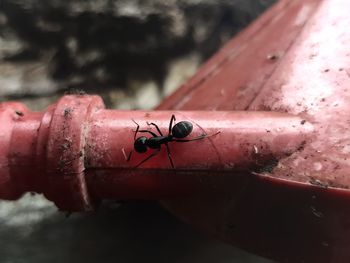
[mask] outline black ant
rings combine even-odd
[[[148,149],[148,148],[157,150],[154,152],[138,164],[136,167],[138,167],[159,153],[162,145],[164,144],[166,147],[169,160],[172,167],[174,169],[174,164],[170,154],[170,150],[168,144],[170,142],[187,142],[199,140],[212,136],[216,135],[220,133],[220,131],[214,134],[210,135],[204,134],[198,137],[191,139],[181,139],[187,136],[192,132],[193,128],[192,122],[184,121],[179,122],[173,126],[173,122],[176,121],[175,115],[172,115],[170,120],[169,127],[168,135],[164,136],[158,126],[154,123],[147,123],[147,125],[154,126],[160,135],[158,135],[151,131],[147,130],[139,130],[139,124],[132,120],[137,126],[134,136],[134,151],[141,153],[145,153]],[[137,133],[150,133],[153,137],[149,138],[142,136],[136,139]],[[131,155],[133,151],[131,151],[127,159],[128,162],[131,158]]]

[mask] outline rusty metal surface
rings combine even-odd
[[[245,174],[246,178],[233,187],[231,194],[179,200],[164,201],[165,206],[184,220],[241,247],[283,262],[348,262],[350,257],[350,214],[349,147],[350,135],[348,131],[349,126],[350,46],[349,16],[350,2],[346,0],[330,0],[318,1],[314,0],[286,1],[282,0],[249,28],[229,43],[200,70],[192,79],[160,105],[157,109],[196,110],[268,110],[296,114],[311,122],[316,128],[312,138],[308,139],[300,152],[280,160],[272,172]]]

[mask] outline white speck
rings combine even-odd
[[[128,157],[127,156],[124,148],[122,148],[122,152],[124,156],[125,160],[128,160]]]
[[[316,217],[321,218],[324,216],[322,212],[318,211],[315,207],[311,206],[310,208],[312,212]]]
[[[315,171],[320,171],[322,168],[323,167],[321,163],[320,162],[316,162],[315,161],[314,166]]]
[[[254,153],[257,154],[259,153],[258,147],[255,145],[253,147],[254,149]]]
[[[227,168],[234,168],[235,167],[235,163],[229,162],[231,163],[226,163],[225,166]]]

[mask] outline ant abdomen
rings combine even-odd
[[[172,129],[172,133],[173,137],[178,138],[183,138],[187,136],[192,132],[193,128],[193,126],[191,122],[186,121],[182,121],[180,122],[179,122],[175,125],[174,125]]]

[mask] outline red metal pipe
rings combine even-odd
[[[136,198],[147,199],[159,199],[177,196],[193,195],[204,190],[209,190],[213,186],[202,182],[210,176],[234,176],[242,171],[269,169],[271,162],[290,155],[299,150],[313,131],[312,125],[299,117],[287,114],[268,112],[223,112],[179,111],[127,111],[105,110],[103,102],[96,96],[64,96],[55,104],[50,106],[46,112],[41,113],[28,111],[21,103],[3,103],[0,107],[0,116],[2,123],[2,145],[0,155],[0,199],[15,199],[25,192],[31,191],[42,193],[61,209],[75,211],[92,209],[95,203],[103,198],[124,199]],[[195,126],[189,138],[197,137],[204,133],[210,135],[220,133],[202,140],[185,143],[170,143],[171,153],[177,169],[172,169],[165,150],[136,169],[135,166],[150,154],[133,153],[130,163],[125,160],[126,156],[133,148],[135,124],[133,120],[140,124],[142,129],[152,129],[146,122],[156,122],[165,135],[168,131],[171,114],[176,114],[177,120],[188,120]]]

